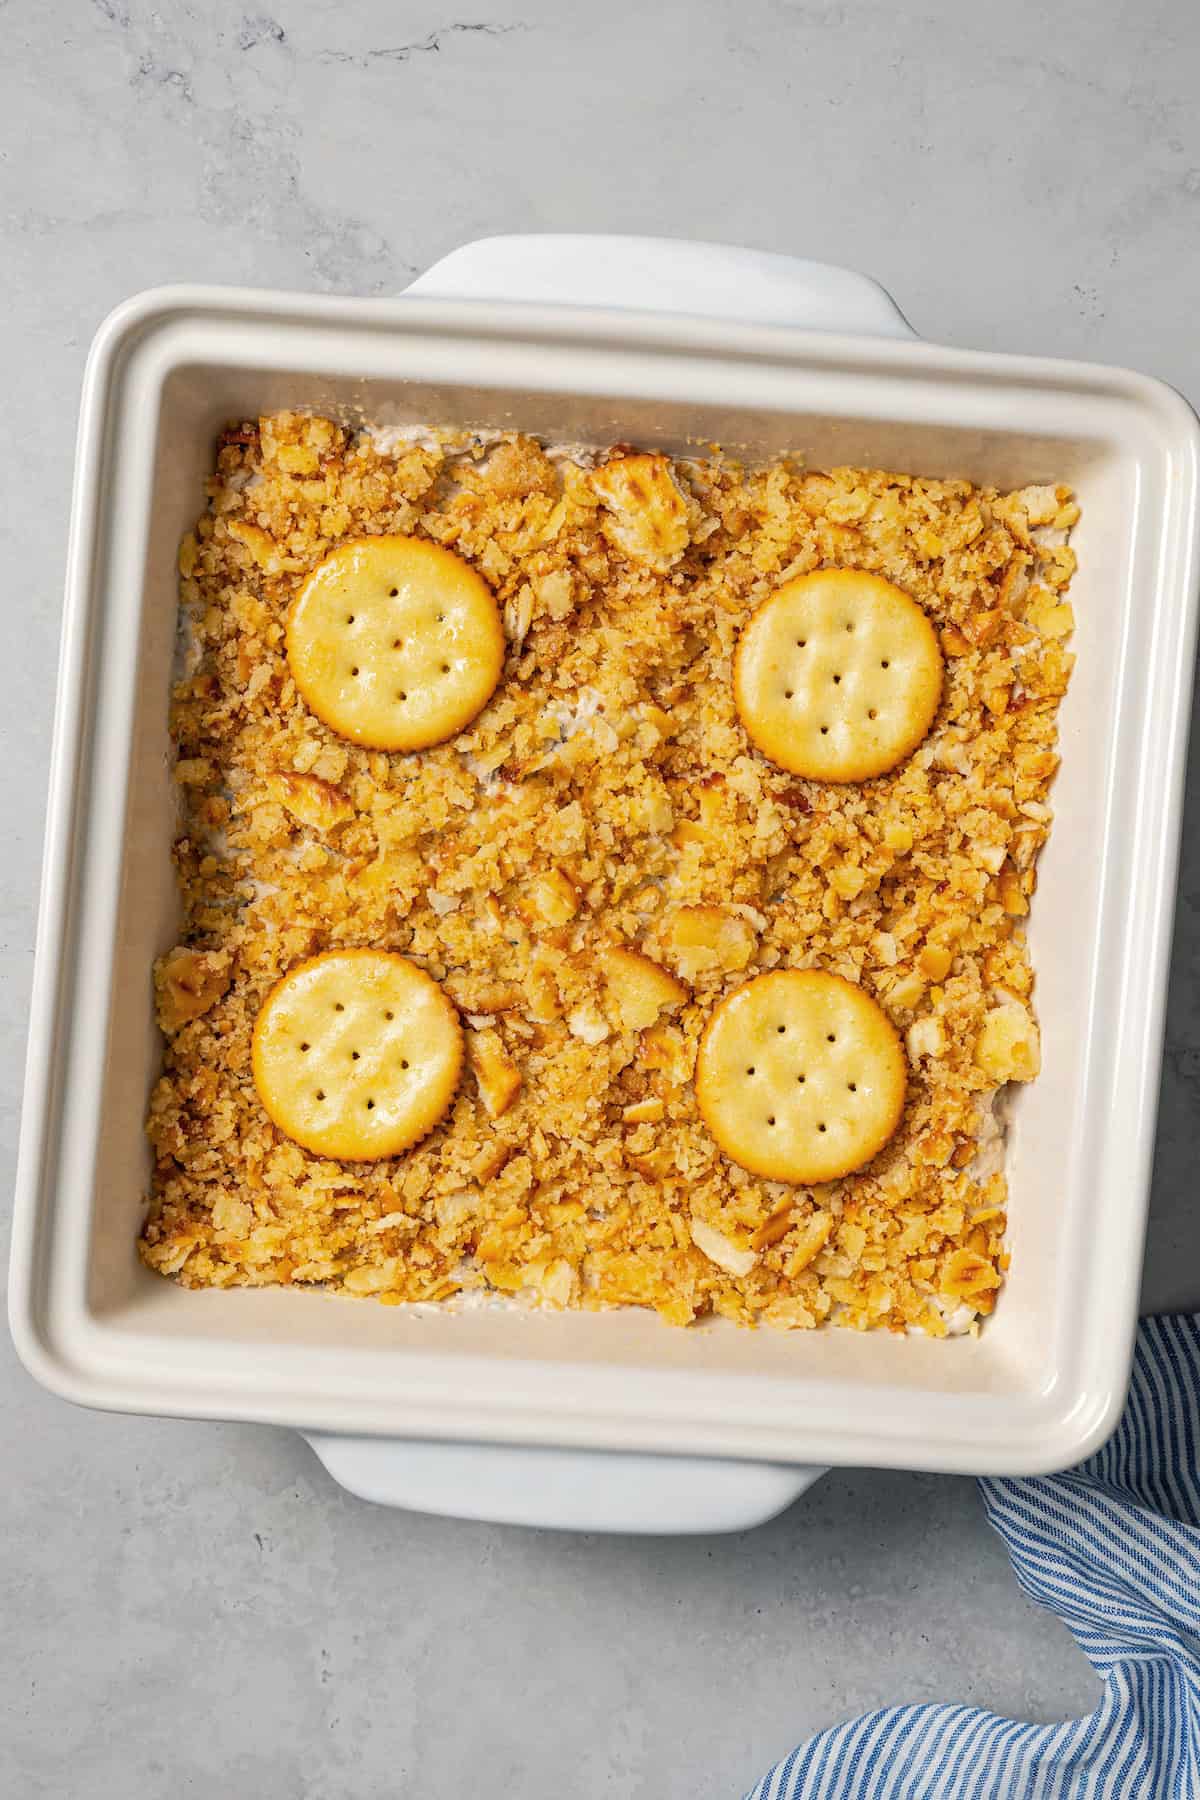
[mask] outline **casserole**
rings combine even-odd
[[[1165,386],[1122,371],[920,345],[886,295],[865,278],[752,253],[638,240],[515,239],[467,247],[391,303],[177,288],[131,300],[101,328],[89,362],[82,413],[10,1290],[12,1329],[24,1361],[55,1392],[100,1407],[272,1421],[308,1430],[331,1470],[359,1493],[443,1510],[562,1523],[704,1530],[767,1516],[831,1461],[1001,1474],[1051,1470],[1086,1456],[1116,1423],[1128,1374],[1148,1189],[1195,623],[1197,426],[1187,406]],[[176,932],[166,705],[175,632],[175,555],[207,470],[212,437],[228,418],[304,405],[352,421],[519,428],[555,440],[680,449],[713,439],[749,458],[801,450],[812,464],[851,463],[1007,485],[1064,480],[1079,494],[1076,668],[1060,717],[1062,764],[1030,928],[1044,1071],[1016,1101],[1008,1147],[1013,1264],[999,1309],[979,1339],[940,1341],[832,1331],[785,1336],[712,1324],[678,1334],[643,1316],[389,1309],[285,1291],[182,1291],[143,1270],[133,1247],[149,1167],[141,1121],[162,1051],[153,1023],[149,967]]]

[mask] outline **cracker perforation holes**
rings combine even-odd
[[[770,1179],[801,1183],[830,1181],[864,1166],[889,1139],[900,1122],[906,1086],[903,1048],[894,1027],[877,1003],[857,985],[820,969],[763,974],[736,988],[715,1007],[702,1036],[697,1054],[695,1092],[699,1113],[724,1154],[753,1173]],[[784,1024],[792,1047],[760,1064],[751,1107],[743,1077],[756,1065],[744,1063],[745,1043],[761,1044],[776,1037]],[[848,1080],[846,1062],[852,1060],[856,1073]]]
[[[356,949],[326,952],[297,965],[277,982],[258,1012],[251,1044],[254,1086],[268,1115],[288,1137],[316,1154],[351,1161],[372,1161],[399,1154],[437,1125],[454,1098],[463,1059],[462,1029],[452,1002],[425,970],[393,952]]]
[[[734,700],[738,716],[751,741],[768,759],[792,773],[834,782],[866,781],[895,767],[915,749],[933,722],[943,685],[944,661],[931,623],[913,597],[882,578],[847,569],[829,569],[786,581],[757,608],[740,633],[733,665]],[[791,653],[807,645],[815,656],[801,663]]]
[[[493,590],[461,555],[428,541],[396,534],[343,541],[312,571],[287,612],[287,660],[299,693],[311,711],[341,736],[365,748],[413,752],[453,738],[490,700],[502,673],[505,651],[503,626]],[[401,679],[410,685],[399,693],[388,682]],[[343,649],[357,660],[340,660]]]

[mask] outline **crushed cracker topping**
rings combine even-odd
[[[1079,514],[1067,488],[1041,485],[1009,493],[869,469],[744,468],[723,457],[552,456],[518,433],[491,442],[438,433],[392,442],[299,413],[279,413],[223,433],[205,512],[180,549],[182,604],[192,643],[171,712],[182,821],[174,850],[185,911],[180,941],[155,971],[167,1053],[147,1122],[156,1160],[142,1258],[188,1287],[312,1283],[396,1304],[488,1291],[551,1307],[649,1306],[675,1325],[716,1313],[750,1325],[946,1330],[991,1312],[1006,1267],[1004,1174],[972,1172],[999,1083],[1036,1073],[1038,1041],[1023,928],[1049,823],[1058,705],[1071,674],[1068,531]],[[302,579],[343,537],[417,532],[466,556],[495,589],[509,641],[505,673],[490,706],[453,742],[410,757],[358,749],[334,735],[303,706],[287,669],[283,620]],[[797,1190],[756,1178],[724,1159],[698,1118],[691,1082],[699,1034],[715,1002],[750,976],[779,967],[824,967],[863,984],[906,1037],[911,1078],[901,1130],[868,1169],[837,1183]],[[414,1151],[377,1165],[330,1163],[284,1139],[260,1108],[250,1074],[250,1031],[265,994],[292,965],[324,949],[361,944],[402,951],[445,984],[470,1030],[472,1067],[445,1122]],[[948,659],[944,700],[927,741],[891,775],[848,789],[795,779],[754,754],[734,714],[729,667],[740,625],[781,580],[829,564],[869,570],[908,590],[932,617]]]

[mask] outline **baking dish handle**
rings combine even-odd
[[[763,1523],[783,1510],[826,1471],[821,1468],[667,1456],[304,1433],[308,1442],[332,1478],[353,1494],[371,1502],[455,1518],[578,1531],[676,1535],[738,1531]]]
[[[450,253],[410,285],[406,295],[433,298],[464,298],[612,307],[697,316],[754,324],[790,326],[819,331],[912,339],[915,335],[889,293],[870,277],[834,265],[722,244],[635,236],[534,234],[493,237],[472,242]]]

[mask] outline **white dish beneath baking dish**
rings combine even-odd
[[[306,1431],[336,1478],[367,1497],[479,1517],[642,1530],[728,1529],[771,1515],[830,1462],[1013,1474],[1067,1466],[1100,1443],[1118,1418],[1127,1380],[1147,1205],[1196,615],[1198,431],[1186,403],[1156,381],[1096,366],[948,350],[916,342],[887,294],[862,277],[784,258],[656,239],[498,239],[458,251],[395,302],[185,288],[134,298],[101,327],[88,366],[82,409],[10,1285],[11,1326],[23,1361],[53,1391],[95,1407],[283,1423]],[[1043,1040],[1043,1075],[1017,1097],[1008,1147],[1013,1267],[996,1313],[977,1340],[739,1330],[721,1321],[673,1332],[651,1315],[389,1308],[296,1291],[184,1291],[143,1269],[133,1248],[149,1171],[142,1121],[162,1049],[153,1021],[150,965],[176,933],[167,705],[176,608],[175,550],[195,513],[216,432],[228,418],[305,405],[353,420],[523,428],[557,440],[679,448],[713,439],[755,458],[802,450],[813,464],[860,463],[1008,485],[1064,479],[1079,491],[1076,672],[1060,718],[1063,760],[1030,928]]]

